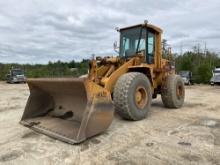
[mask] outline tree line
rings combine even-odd
[[[175,55],[175,61],[176,71],[178,72],[182,70],[187,70],[191,71],[193,76],[192,77],[194,82],[197,83],[209,83],[210,80],[212,76],[212,72],[213,70],[216,66],[220,66],[220,59],[216,53],[208,51],[209,50],[207,50],[203,52],[196,51],[198,50],[195,46],[192,51],[185,52],[183,55]]]
[[[37,64],[33,65],[29,64],[19,64],[15,63],[9,64],[4,64],[0,63],[0,80],[4,80],[6,75],[12,67],[16,68],[20,68],[24,70],[26,77],[30,78],[49,77],[77,77],[84,74],[87,74],[88,70],[88,66],[89,60],[85,59],[80,62],[77,62],[73,60],[69,62],[63,62],[59,61],[55,62],[50,62],[47,64]],[[185,52],[183,55],[174,54],[175,65],[177,73],[182,70],[187,70],[192,72],[193,76],[193,81],[196,83],[209,83],[210,80],[212,76],[212,71],[216,66],[220,66],[220,59],[216,53],[208,51],[202,52],[198,52],[196,48],[193,49],[193,50]]]
[[[77,62],[73,60],[69,62],[64,62],[60,61],[54,62],[50,62],[47,64],[33,64],[35,65],[27,64],[20,64],[16,63],[4,64],[0,63],[0,80],[5,80],[7,72],[8,74],[9,72],[9,70],[13,68],[19,68],[23,70],[26,76],[26,77],[30,78],[49,77],[77,77],[84,74],[87,74],[88,70],[88,61],[87,59],[83,59],[81,62]]]

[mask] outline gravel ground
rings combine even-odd
[[[18,124],[24,109],[29,93],[28,88],[26,84],[7,84],[0,81],[0,164],[28,164],[26,165],[35,164],[106,164],[133,164],[131,165],[147,164],[220,164],[220,87],[216,86],[212,87],[211,86],[197,85],[186,87],[186,98],[184,106],[180,109],[173,110],[164,108],[160,98],[153,100],[152,107],[147,118],[141,121],[134,122],[123,120],[116,114],[112,124],[106,132],[90,139],[83,143],[76,145],[71,145],[55,140],[43,135],[33,132],[33,131]]]

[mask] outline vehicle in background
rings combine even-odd
[[[210,81],[210,84],[213,85],[220,84],[220,66],[218,67],[217,67],[212,71],[213,75]]]
[[[179,74],[183,80],[185,85],[193,85],[192,74],[192,72],[190,71],[181,71],[177,74]]]
[[[26,82],[26,78],[24,74],[24,71],[22,69],[18,68],[14,69],[11,69],[7,75],[6,74],[6,79],[7,83],[24,83]]]

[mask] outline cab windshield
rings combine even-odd
[[[214,73],[220,73],[220,70],[214,70]]]
[[[120,56],[124,56],[126,57],[133,56],[138,52],[147,50],[146,49],[146,29],[141,27],[137,27],[135,28],[123,30],[121,31],[120,44]]]
[[[17,75],[23,75],[24,74],[22,70],[12,70],[12,75],[16,76]]]
[[[179,74],[181,77],[189,77],[189,72],[185,71],[180,71]]]

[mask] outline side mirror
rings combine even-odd
[[[119,53],[119,47],[117,41],[115,41],[113,45],[114,51],[117,53]]]

